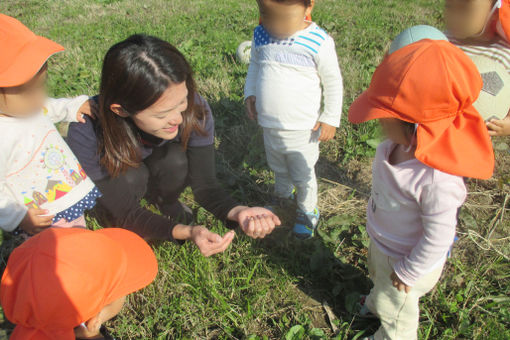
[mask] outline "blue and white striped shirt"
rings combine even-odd
[[[336,53],[334,41],[326,32],[313,22],[308,27],[285,39],[276,39],[261,25],[255,27],[252,44],[251,59],[245,87],[245,97],[255,96],[259,123],[262,127],[289,130],[307,130],[313,128],[317,121],[339,127],[342,109],[343,91],[342,77]],[[321,112],[322,98],[324,104]]]

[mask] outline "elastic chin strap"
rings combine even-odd
[[[497,0],[495,4],[491,10],[487,18],[484,26],[482,30],[482,31],[478,34],[473,37],[478,37],[482,36],[485,32],[492,17],[496,10],[497,10],[502,7],[502,0]]]
[[[414,124],[414,131],[409,145],[405,150],[405,152],[410,152],[413,147],[415,146],[417,139],[417,130],[418,124]]]

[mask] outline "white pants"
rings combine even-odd
[[[316,131],[308,130],[299,130],[299,131],[264,128],[264,142],[267,160],[268,164],[275,174],[275,195],[282,198],[289,198],[296,187],[297,192],[297,203],[299,208],[305,212],[311,212],[317,207],[317,183],[315,171],[315,165],[319,157],[319,140],[320,130]]]
[[[417,332],[419,324],[419,299],[433,288],[439,279],[444,265],[440,265],[436,269],[420,278],[412,288],[409,293],[399,292],[392,284],[390,276],[393,271],[393,264],[398,260],[382,253],[372,241],[369,246],[368,261],[369,274],[374,284],[372,289],[366,300],[366,305],[371,312],[378,316],[381,322],[381,326],[374,335],[375,340],[412,340],[417,339]]]

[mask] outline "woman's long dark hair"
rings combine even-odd
[[[195,104],[196,87],[190,66],[183,55],[171,44],[158,38],[145,35],[132,35],[127,39],[112,46],[105,56],[102,71],[100,90],[98,119],[100,123],[96,132],[98,137],[98,150],[101,157],[101,163],[113,178],[125,172],[129,167],[138,167],[142,159],[139,153],[139,140],[130,118],[124,118],[111,111],[111,104],[118,104],[131,116],[153,105],[170,85],[186,82],[188,93],[188,108],[183,114],[183,122],[180,128],[181,144],[186,147],[192,131],[203,134],[204,108]]]

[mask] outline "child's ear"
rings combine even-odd
[[[312,12],[315,5],[315,0],[311,0],[310,2],[310,6],[308,6],[305,12],[306,16],[307,17],[311,17]]]
[[[120,104],[111,104],[110,106],[110,110],[119,116],[123,118],[125,118],[129,116],[129,114],[124,110]]]

